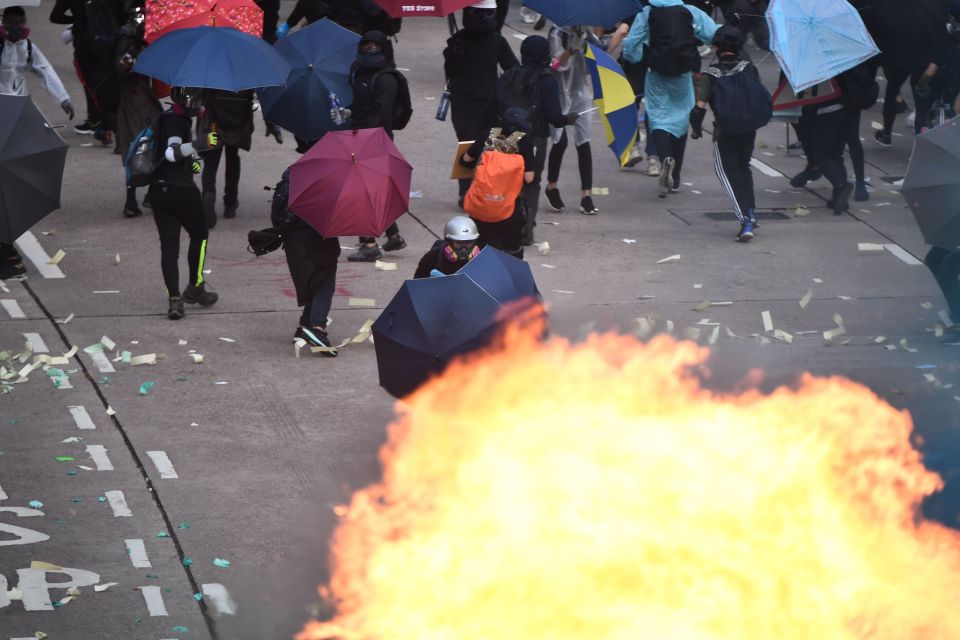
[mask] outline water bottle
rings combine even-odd
[[[449,90],[445,89],[443,90],[439,103],[436,115],[436,119],[440,121],[445,121],[449,110],[450,102],[450,94]]]
[[[345,123],[345,119],[343,116],[341,103],[335,93],[331,91],[329,94],[330,107],[330,117],[333,123],[337,126],[341,126]]]
[[[942,100],[938,100],[931,109],[929,120],[929,128],[935,128],[947,122],[950,118],[950,110],[948,105]]]

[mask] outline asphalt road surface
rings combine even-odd
[[[246,231],[269,226],[268,190],[297,157],[291,137],[278,146],[258,122],[252,151],[243,156],[239,216],[219,223],[210,236],[206,276],[221,300],[213,309],[190,308],[184,321],[167,321],[156,230],[150,216],[124,220],[120,158],[88,137],[61,128],[69,149],[61,208],[21,239],[30,276],[0,288],[0,349],[58,355],[79,347],[60,378],[37,370],[0,400],[0,638],[111,639],[286,638],[316,611],[316,585],[324,579],[325,541],[335,521],[331,508],[378,475],[376,453],[394,409],[391,398],[378,387],[374,348],[368,343],[346,347],[336,360],[307,354],[296,359],[291,339],[299,314],[282,253],[256,259],[246,251]],[[872,198],[838,217],[824,207],[829,185],[822,179],[804,190],[792,190],[786,179],[804,166],[798,152],[786,151],[786,125],[773,123],[760,133],[755,169],[762,226],[751,244],[733,242],[737,227],[713,169],[709,138],[690,142],[681,191],[664,201],[656,197],[657,183],[640,170],[618,170],[595,122],[596,217],[576,214],[578,183],[574,152],[568,153],[560,185],[569,211],[556,215],[542,206],[536,240],[550,243],[549,254],[531,250],[527,256],[549,306],[552,332],[577,338],[592,330],[634,331],[639,316],[673,321],[675,332],[710,343],[718,325],[712,366],[715,384],[722,387],[755,366],[766,370],[764,388],[791,382],[803,371],[851,377],[913,415],[929,466],[945,473],[946,489],[926,504],[927,514],[954,525],[960,508],[960,451],[955,434],[960,425],[960,334],[935,332],[944,302],[920,260],[927,250],[896,186],[906,169],[913,139],[901,116],[891,149],[881,149],[871,140],[879,105],[862,119]],[[447,178],[455,140],[451,125],[433,119],[443,80],[441,50],[448,35],[444,19],[406,20],[396,49],[398,63],[410,80],[415,109],[412,123],[396,140],[414,167],[412,211],[399,222],[409,248],[387,257],[397,272],[341,261],[330,333],[338,341],[351,337],[387,303],[456,210],[456,185]],[[46,22],[49,6],[28,9],[33,37],[59,71],[82,118],[84,99],[71,65],[71,49],[59,43],[60,28]],[[55,124],[65,120],[57,104],[32,80],[35,101]],[[513,12],[505,35],[516,48],[529,29]],[[775,61],[754,51],[768,85],[776,78]],[[134,357],[156,353],[157,364],[134,365],[116,357],[124,350]],[[835,327],[838,313],[847,332],[827,344],[821,333]],[[66,254],[56,266],[46,262],[61,249]]]

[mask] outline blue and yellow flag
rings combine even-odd
[[[629,155],[631,149],[638,139],[638,113],[633,90],[622,69],[616,61],[601,48],[589,43],[586,55],[587,66],[591,77],[594,94],[594,101],[600,112],[609,147],[617,158],[622,168]]]

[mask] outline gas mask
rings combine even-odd
[[[464,263],[468,262],[474,258],[479,254],[480,250],[475,240],[466,240],[462,241],[452,240],[447,240],[443,250],[444,257],[450,262],[455,263],[459,262]]]
[[[0,27],[0,38],[5,39],[12,43],[27,39],[31,29],[25,25],[4,25]]]

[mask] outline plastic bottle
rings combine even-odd
[[[337,126],[342,126],[345,122],[342,111],[342,107],[338,98],[335,93],[331,91],[329,94],[330,107],[330,117],[333,123]]]
[[[444,121],[446,120],[450,105],[450,90],[444,89],[439,102],[436,114],[436,119],[440,121]]]

